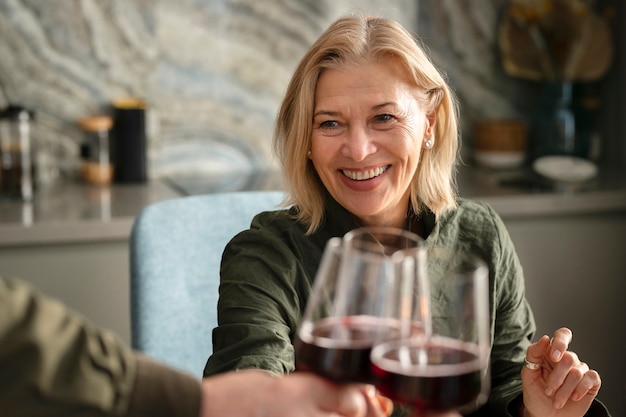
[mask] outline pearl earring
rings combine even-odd
[[[430,138],[426,139],[425,144],[426,149],[431,149],[434,145],[434,139],[432,137],[428,137]]]
[[[311,158],[312,152],[310,149],[307,153],[307,157],[310,158]]]

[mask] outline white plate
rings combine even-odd
[[[563,182],[581,182],[592,178],[597,175],[597,166],[592,162],[582,158],[570,156],[545,156],[537,159],[533,164],[533,169],[538,173],[552,180]]]

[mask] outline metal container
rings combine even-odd
[[[35,181],[35,167],[33,161],[33,153],[31,137],[31,123],[33,119],[33,112],[19,106],[11,105],[0,111],[0,199],[21,199],[28,202],[33,198]]]

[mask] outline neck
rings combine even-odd
[[[392,217],[388,216],[379,216],[355,217],[355,221],[359,227],[394,227],[410,231],[412,227],[411,221],[412,215],[412,210],[408,210],[401,215]]]

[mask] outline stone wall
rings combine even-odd
[[[80,118],[110,111],[110,103],[117,98],[132,96],[143,98],[149,103],[148,173],[151,178],[186,175],[210,174],[272,167],[271,138],[275,114],[293,69],[307,48],[333,19],[350,11],[370,12],[394,17],[420,36],[437,64],[447,75],[461,103],[463,131],[466,137],[473,121],[478,118],[517,117],[530,106],[527,86],[506,76],[502,71],[497,54],[496,27],[503,0],[300,0],[0,0],[0,107],[14,102],[35,110],[37,117],[35,136],[44,152],[43,161],[69,175],[75,175],[79,162],[79,146],[85,137],[75,122]]]
[[[417,2],[410,0],[305,0],[301,1],[279,0],[0,0],[0,108],[12,102],[33,109],[37,116],[35,136],[44,152],[44,159],[70,175],[76,172],[79,162],[79,145],[85,137],[75,122],[82,117],[110,112],[110,103],[117,98],[132,96],[143,98],[149,103],[149,175],[153,178],[175,175],[221,172],[234,169],[254,169],[273,165],[270,142],[275,113],[293,68],[312,41],[339,15],[352,11],[380,13],[397,19],[410,28],[415,26],[418,13]]]

